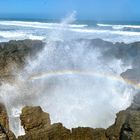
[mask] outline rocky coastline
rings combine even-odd
[[[27,106],[22,109],[22,112],[20,116],[21,124],[23,127],[25,131],[25,135],[21,136],[20,135],[17,139],[15,136],[9,129],[8,121],[8,117],[3,107],[1,108],[0,117],[0,123],[1,121],[0,130],[0,140],[139,140],[140,138],[140,109],[131,107],[118,113],[114,124],[106,129],[100,128],[95,128],[97,129],[87,127],[83,127],[73,128],[71,130],[64,127],[62,123],[58,123],[52,124],[48,113],[44,112],[39,106],[33,107],[32,107]]]
[[[9,129],[9,120],[5,106],[2,104],[0,104],[0,140],[140,140],[140,98],[138,93],[134,98],[131,106],[125,110],[121,111],[116,115],[116,119],[114,124],[106,129],[100,128],[95,128],[97,129],[86,127],[81,126],[77,128],[68,129],[64,127],[62,123],[51,124],[51,119],[48,113],[44,112],[39,106],[27,106],[23,108],[20,116],[21,124],[25,131],[25,135],[16,138],[14,134]],[[0,43],[0,82],[6,81],[10,79],[14,78],[13,71],[15,70],[19,70],[23,68],[27,57],[35,57],[38,51],[42,49],[44,45],[44,43],[40,41],[36,40],[25,40],[21,41],[11,41],[7,43]],[[135,65],[135,69],[128,70],[120,75],[125,79],[126,78],[132,80],[137,83],[140,80],[139,71],[140,64],[139,66],[140,48],[140,42],[131,43],[131,44],[118,43],[114,44],[109,42],[98,39],[92,40],[91,46],[95,45],[100,47],[107,46],[103,49],[105,49],[104,54],[112,55],[117,58],[121,58],[125,61],[131,59],[133,65]],[[131,72],[132,76],[129,76]],[[110,54],[109,52],[113,52]]]

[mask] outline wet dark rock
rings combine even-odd
[[[9,125],[8,116],[5,106],[1,103],[0,104],[0,126],[2,126],[7,129],[9,129]]]
[[[105,133],[105,129],[100,129],[102,128],[98,129],[95,129],[87,127],[79,127],[77,128],[73,128],[71,134],[71,139],[74,140],[108,140],[108,138],[107,138]]]
[[[135,68],[133,69],[129,69],[122,73],[121,75],[124,79],[128,80],[133,84],[139,84],[140,82],[140,69],[139,68]]]
[[[16,140],[16,138],[14,134],[9,130],[9,122],[8,119],[9,121],[8,116],[6,110],[3,104],[0,104],[0,140]]]
[[[128,114],[126,111],[122,111],[118,113],[114,124],[108,128],[107,127],[106,134],[109,139],[110,140],[119,140],[122,127],[122,126],[125,122],[126,118],[127,118]]]
[[[61,123],[53,124],[52,125],[48,124],[43,127],[39,128],[38,125],[31,125],[35,128],[28,131],[25,128],[26,134],[23,136],[19,136],[19,140],[64,140],[139,140],[140,138],[140,110],[135,109],[130,107],[130,108],[127,109],[118,113],[114,124],[108,128],[106,130],[101,128],[95,129],[87,127],[84,127],[72,128],[72,130],[70,130],[64,127]],[[31,123],[32,122],[38,124],[38,122],[40,119],[39,117],[35,122],[34,119],[31,119],[33,115],[34,116],[36,116],[37,111],[33,111],[33,112],[30,110],[32,113],[32,115],[26,116],[26,115],[25,111],[22,111],[21,117],[22,116],[26,117],[25,118],[30,120],[29,123],[30,125]],[[29,124],[26,121],[22,123],[24,127],[26,125],[25,123]],[[35,109],[39,107],[31,107],[30,109]],[[25,109],[29,107],[26,107],[23,110],[27,110]]]
[[[31,58],[36,56],[37,52],[43,48],[44,44],[42,41],[34,40],[24,40],[20,41],[11,41],[3,43],[0,43],[0,78],[1,80],[6,79],[11,79],[13,74],[17,72],[19,69],[23,68],[23,67],[26,62],[27,57]]]
[[[129,140],[131,140],[131,138],[133,134],[133,130],[130,128],[129,123],[128,125],[127,123],[123,125],[121,130],[120,139]]]

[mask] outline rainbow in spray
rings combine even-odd
[[[30,76],[29,76],[28,80],[36,80],[45,78],[50,77],[55,77],[67,75],[73,75],[88,76],[95,76],[104,78],[112,80],[118,81],[124,84],[126,83],[127,84],[137,89],[140,89],[140,84],[137,84],[131,80],[126,78],[125,79],[120,76],[113,74],[98,72],[93,70],[91,71],[74,70],[61,70],[59,71],[47,71],[34,74]]]

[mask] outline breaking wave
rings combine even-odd
[[[0,21],[0,36],[4,38],[0,38],[0,42],[12,40],[33,39],[46,40],[44,39],[48,38],[52,31],[56,31],[61,30],[58,32],[62,32],[66,30],[72,36],[68,36],[69,39],[70,37],[74,39],[77,38],[86,38],[90,39],[97,38],[101,38],[101,39],[113,42],[123,42],[128,43],[138,41],[140,41],[140,26],[138,25],[122,25],[104,24],[98,23],[97,26],[94,22],[92,26],[88,24],[88,22],[85,24],[83,24],[79,22],[79,24],[75,24],[71,22],[67,23],[69,24],[65,24],[65,23],[66,20],[62,20],[62,22],[61,23],[53,22],[48,22],[22,21]]]
[[[106,24],[97,24],[98,26],[103,27],[112,27],[114,29],[119,29],[117,30],[121,29],[126,28],[131,28],[140,29],[140,25],[120,25]]]

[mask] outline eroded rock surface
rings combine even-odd
[[[71,140],[108,140],[108,138],[107,138],[105,133],[105,129],[100,129],[102,128],[98,129],[89,128],[87,127],[88,128],[84,127],[81,127],[77,128],[73,128],[71,134]]]
[[[53,124],[51,125],[49,120],[48,118],[48,114],[44,116],[48,121],[39,121],[42,117],[42,113],[40,113],[39,112],[42,111],[40,107],[25,107],[22,111],[21,118],[22,124],[23,125],[26,132],[27,133],[23,136],[19,136],[18,140],[140,140],[140,111],[136,107],[135,109],[131,107],[126,110],[122,111],[120,111],[117,115],[117,117],[115,123],[107,129],[106,130],[101,128],[97,129],[90,128],[88,127],[82,127],[74,128],[70,130],[66,128],[60,123]],[[41,126],[37,124],[40,122],[42,122],[43,127],[38,127]],[[39,116],[39,115],[35,113],[39,113],[40,117],[40,118],[35,117],[35,118],[32,116]],[[24,117],[24,120],[30,120],[28,121],[24,121],[22,120]],[[27,132],[27,128],[31,128],[33,129],[29,129]],[[41,110],[39,111],[35,111],[33,110]],[[26,112],[30,112],[29,114]],[[32,126],[30,127],[27,126]]]
[[[27,140],[25,139],[33,140],[31,139],[36,140],[68,140],[70,137],[70,130],[67,129],[60,123],[55,124],[51,125],[50,120],[49,114],[42,111],[43,110],[39,107],[26,107],[22,109],[22,113],[20,117],[21,119],[21,123],[25,130],[26,134],[27,135],[19,137],[19,140]]]
[[[46,127],[42,129],[38,129],[37,131],[31,131],[27,133],[25,134],[27,135],[21,136],[17,139],[19,140],[28,140],[26,139],[31,140],[70,140],[70,130],[64,127],[63,126],[61,123],[56,123],[58,124],[54,124],[50,126]]]
[[[129,69],[122,73],[121,75],[125,80],[129,80],[128,83],[130,80],[130,83],[135,84],[139,84],[140,82],[140,72],[139,68],[134,68],[136,69]]]
[[[0,122],[1,126],[2,126],[7,129],[9,129],[9,125],[7,112],[5,107],[1,102],[0,107]]]
[[[25,130],[25,132],[29,132],[34,131],[45,128],[47,125],[47,127],[50,126],[50,119],[49,114],[42,111],[41,107],[26,107],[22,109],[22,113],[20,117],[21,121],[21,124]]]
[[[80,127],[78,128],[74,128],[71,130],[70,130],[66,128],[60,123],[58,123],[50,125],[50,122],[49,115],[43,112],[40,107],[26,107],[24,108],[23,108],[21,116],[21,121],[24,128],[26,132],[26,134],[25,136],[21,136],[17,139],[22,140],[27,140],[25,139],[32,140],[108,140],[108,138],[106,138],[105,131],[105,129],[97,129]],[[40,126],[41,124],[41,128]]]
[[[0,104],[0,140],[16,140],[16,138],[14,134],[9,130],[9,125],[8,116],[5,108],[3,104]]]
[[[24,65],[26,61],[25,61],[27,57],[34,57],[35,55],[43,46],[44,45],[42,41],[34,40],[23,40],[21,41],[11,41],[3,43],[0,43],[0,80],[7,79],[11,79],[13,74],[17,72],[16,70],[22,69]]]

